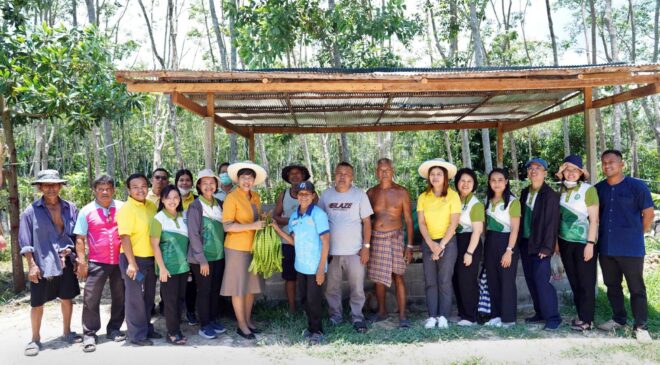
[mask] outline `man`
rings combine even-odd
[[[27,259],[29,269],[28,276],[31,283],[30,292],[32,339],[23,352],[27,356],[37,356],[42,346],[40,339],[40,331],[43,314],[44,304],[56,298],[60,298],[63,321],[63,339],[70,343],[79,342],[83,339],[70,329],[73,306],[72,299],[80,293],[79,285],[74,273],[74,257],[73,253],[75,236],[73,232],[77,214],[76,205],[60,198],[59,194],[66,181],[60,178],[57,170],[43,170],[38,173],[37,180],[32,182],[42,194],[41,198],[27,207],[21,216],[19,230],[20,253]]]
[[[128,339],[137,346],[149,346],[153,345],[152,339],[162,338],[162,335],[155,332],[153,326],[150,322],[150,313],[154,303],[156,283],[156,278],[154,262],[154,255],[149,236],[151,223],[156,213],[156,206],[150,201],[146,199],[148,188],[147,178],[143,174],[137,173],[129,176],[126,182],[129,194],[127,201],[118,212],[116,217],[121,244],[119,262],[125,289],[125,310],[128,333]]]
[[[549,331],[557,330],[561,323],[558,300],[555,287],[550,283],[551,273],[551,259],[558,237],[560,214],[559,195],[545,183],[548,165],[546,161],[540,158],[532,158],[526,164],[527,174],[531,184],[521,192],[521,201],[523,208],[518,243],[525,279],[533,302],[535,313],[532,317],[525,319],[526,323],[544,323],[544,330]]]
[[[378,311],[374,317],[375,322],[387,319],[387,313],[385,305],[385,287],[390,287],[393,280],[396,286],[396,292],[399,311],[399,325],[402,329],[410,327],[410,322],[406,317],[406,301],[405,284],[403,278],[407,264],[412,260],[413,228],[413,222],[409,194],[405,188],[393,182],[394,171],[392,161],[387,158],[382,158],[377,162],[376,175],[380,183],[366,192],[374,212],[372,219],[371,249],[368,270],[368,275],[375,285],[376,297],[378,304]],[[404,251],[403,230],[403,220],[406,224],[407,244]]]
[[[285,233],[289,234],[288,227],[289,217],[295,212],[299,205],[297,198],[298,187],[302,181],[307,181],[310,177],[310,173],[306,167],[299,165],[290,165],[282,169],[281,175],[283,180],[292,186],[279,194],[273,214],[273,218],[283,229]],[[283,269],[282,274],[282,278],[285,282],[285,291],[289,307],[289,313],[293,314],[296,310],[296,282],[297,274],[294,266],[295,258],[295,250],[294,246],[289,244],[282,238],[282,248],[283,258],[282,265]]]
[[[352,186],[353,176],[353,166],[346,162],[340,162],[335,169],[335,186],[327,189],[322,195],[318,205],[328,214],[330,225],[330,254],[332,258],[329,264],[327,278],[326,298],[329,306],[330,322],[335,325],[343,321],[341,284],[343,272],[347,274],[350,291],[350,301],[352,321],[355,330],[360,333],[365,333],[367,328],[362,311],[365,301],[364,288],[365,266],[369,259],[369,253],[371,234],[371,216],[373,211],[367,195],[362,190]]]
[[[233,190],[234,186],[232,181],[227,172],[227,170],[230,164],[227,162],[222,162],[218,168],[220,181],[220,186],[218,190],[213,196],[222,202],[226,199],[227,194]]]
[[[101,327],[99,307],[105,283],[109,280],[111,295],[111,316],[106,328],[106,338],[118,342],[124,341],[126,337],[120,330],[124,320],[124,286],[119,265],[119,251],[121,243],[119,238],[117,223],[115,218],[117,211],[122,207],[123,202],[113,199],[115,191],[115,184],[113,178],[107,175],[102,175],[95,180],[92,186],[95,196],[95,200],[83,207],[79,213],[74,232],[77,236],[76,243],[76,248],[78,267],[77,274],[80,279],[86,279],[83,301],[82,321],[84,334],[83,343],[83,352],[95,352],[97,339],[96,333]],[[86,244],[88,248],[89,254],[86,258]]]
[[[651,338],[647,330],[648,308],[643,272],[645,250],[644,233],[650,229],[654,219],[654,211],[653,202],[648,188],[642,181],[623,175],[624,164],[621,152],[617,150],[606,150],[601,154],[602,170],[607,179],[596,184],[600,205],[600,221],[598,239],[599,260],[609,302],[613,312],[612,319],[597,327],[608,332],[625,326],[627,315],[624,305],[624,297],[622,289],[622,281],[624,276],[630,293],[630,300],[634,321],[633,329],[636,337],[640,342],[650,342]]]
[[[157,207],[159,203],[160,199],[160,194],[163,188],[169,184],[169,180],[170,174],[166,169],[159,167],[152,172],[151,183],[152,187],[149,191],[147,197],[148,200],[154,203]]]

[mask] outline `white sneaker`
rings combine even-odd
[[[473,324],[475,323],[468,320],[462,319],[457,324],[458,326],[467,327],[475,325]]]
[[[491,319],[485,323],[486,326],[495,327],[501,327],[502,324],[501,319],[500,317],[496,317]]]
[[[502,322],[501,325],[501,327],[505,328],[509,328],[515,325],[517,323],[515,322]]]
[[[443,316],[441,316],[437,318],[437,322],[438,328],[445,329],[449,327],[447,319]]]
[[[644,329],[640,328],[639,328],[635,330],[635,336],[638,342],[643,343],[648,343],[652,342],[652,339],[648,331]]]
[[[424,326],[426,329],[430,329],[435,328],[435,327],[437,324],[437,319],[434,317],[429,317],[426,321]]]

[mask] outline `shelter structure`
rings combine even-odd
[[[205,119],[205,164],[212,169],[214,158],[214,129],[216,125],[246,138],[249,142],[249,156],[254,161],[254,135],[258,133],[322,133],[472,129],[491,128],[497,130],[497,165],[502,167],[504,133],[579,113],[584,115],[588,170],[594,171],[596,167],[596,133],[595,110],[660,92],[660,64],[633,65],[617,64],[548,67],[390,69],[280,69],[245,71],[117,71],[116,78],[127,85],[128,91],[170,94],[173,103]],[[625,91],[598,99],[593,98],[594,88],[609,88],[620,85]]]

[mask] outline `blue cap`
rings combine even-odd
[[[581,157],[576,155],[569,155],[562,161],[565,163],[569,163],[574,165],[581,169],[583,169],[583,163]]]
[[[532,163],[536,163],[544,167],[545,170],[549,169],[548,168],[548,164],[544,159],[537,157],[536,157],[527,161],[525,165],[525,168],[528,168]]]
[[[306,181],[302,182],[297,185],[298,191],[306,191],[314,193],[315,192],[315,188],[313,183],[309,181]]]

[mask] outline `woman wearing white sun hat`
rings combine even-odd
[[[224,246],[225,250],[226,265],[225,274],[220,294],[224,296],[231,296],[232,304],[237,320],[237,333],[242,337],[248,339],[255,339],[254,333],[258,332],[256,326],[251,317],[254,300],[254,295],[262,292],[264,284],[263,278],[247,271],[252,259],[251,249],[255,231],[265,227],[265,222],[259,219],[261,212],[260,195],[251,189],[264,182],[267,176],[265,169],[250,161],[233,163],[228,167],[227,174],[238,187],[226,196],[223,206],[223,222],[226,235]]]
[[[448,181],[453,178],[456,173],[456,167],[440,158],[426,161],[420,165],[418,171],[421,177],[427,180],[428,188],[418,197],[417,210],[420,233],[425,241],[422,245],[424,279],[425,277],[426,299],[429,315],[425,323],[425,328],[447,328],[449,315],[451,310],[453,290],[452,279],[455,263],[458,252],[455,235],[461,212],[461,203],[459,195],[454,190],[450,189]]]

